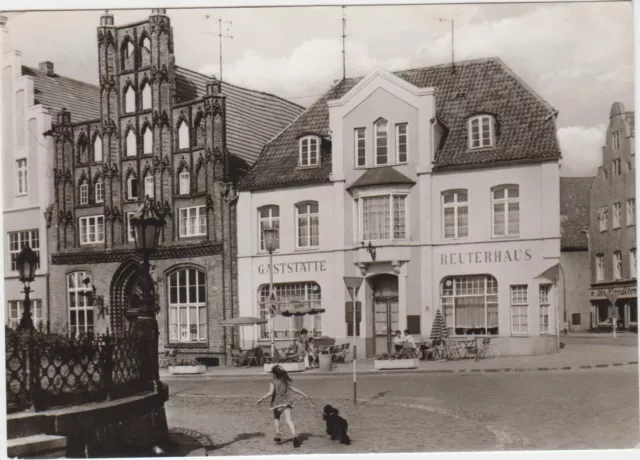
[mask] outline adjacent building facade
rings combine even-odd
[[[325,308],[323,315],[282,317],[244,334],[246,341],[269,340],[271,332],[278,341],[291,341],[303,326],[315,336],[330,336],[341,342],[350,341],[354,330],[344,275],[365,278],[357,296],[362,315],[355,327],[359,355],[368,357],[389,351],[390,331],[407,329],[428,339],[437,310],[443,313],[451,336],[469,337],[482,335],[490,337],[495,351],[502,354],[538,354],[557,350],[558,266],[560,259],[559,151],[555,128],[556,111],[532,91],[500,60],[493,58],[399,72],[377,71],[363,79],[343,79],[266,146],[258,161],[241,182],[238,203],[238,259],[240,316],[267,316],[270,272],[272,270],[277,303],[286,308],[305,306]],[[270,266],[261,233],[267,227],[279,228],[279,243]]]
[[[638,321],[637,302],[636,210],[635,197],[635,147],[634,112],[626,112],[622,103],[616,102],[611,107],[609,124],[606,134],[606,143],[602,152],[602,165],[599,169],[591,189],[591,204],[589,234],[590,256],[592,268],[592,282],[590,292],[593,317],[592,328],[595,330],[610,329],[612,325],[612,312],[607,294],[612,292],[618,295],[615,308],[619,328],[637,330]]]
[[[49,134],[55,147],[52,188],[53,206],[48,216],[51,254],[51,317],[56,328],[79,334],[109,329],[112,333],[124,333],[129,327],[127,312],[135,310],[141,292],[138,282],[142,261],[135,252],[130,219],[145,197],[150,199],[167,221],[160,237],[159,249],[151,259],[157,301],[161,349],[177,349],[182,354],[221,359],[233,341],[232,331],[220,326],[220,322],[237,314],[235,184],[259,154],[262,146],[295,118],[303,110],[298,106],[271,95],[227,84],[175,65],[172,28],[164,9],[154,9],[148,19],[116,27],[112,14],[103,14],[97,33],[99,60],[99,97],[96,117],[79,119],[72,109],[60,110]],[[103,307],[95,308],[86,292],[93,288]]]

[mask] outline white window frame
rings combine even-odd
[[[206,235],[207,229],[207,215],[206,206],[196,206],[181,208],[179,208],[179,236],[183,238],[203,236]],[[193,223],[185,220],[185,219],[194,219]]]
[[[605,266],[604,255],[602,254],[597,254],[596,257],[596,282],[603,281],[605,277]]]
[[[152,108],[152,92],[150,83],[148,82],[149,81],[145,82],[142,88],[141,94],[142,102],[142,110],[147,110]]]
[[[540,320],[540,334],[551,334],[551,329],[551,294],[553,286],[552,284],[539,284],[539,298]]]
[[[620,140],[619,133],[620,132],[616,131],[612,133],[612,144],[613,150],[619,150],[620,146]]]
[[[525,335],[529,333],[528,324],[528,285],[524,284],[510,285],[510,305],[511,315],[512,335]]]
[[[622,209],[621,202],[617,202],[613,204],[613,213],[612,211],[613,219],[613,229],[617,229],[621,227],[621,213]]]
[[[94,141],[93,145],[94,149],[94,162],[102,162],[103,160],[103,149],[102,140],[100,135],[96,135]]]
[[[613,274],[614,280],[619,280],[623,279],[623,272],[622,251],[613,251]]]
[[[354,128],[354,144],[355,162],[356,168],[363,168],[367,166],[366,141],[366,127]],[[361,141],[362,145],[359,145]]]
[[[190,192],[190,173],[187,171],[182,171],[179,175],[179,195],[188,195]]]
[[[631,280],[632,279],[637,279],[637,253],[636,248],[632,248],[629,253],[629,265],[630,271],[629,271]]]
[[[608,220],[607,218],[608,206],[603,206],[598,209],[598,218],[599,230],[600,232],[604,232],[608,230]]]
[[[67,275],[66,281],[68,322],[70,335],[93,332],[95,323],[94,306],[88,304],[89,297],[84,295],[90,287],[92,278],[90,273],[85,271],[75,271]],[[89,286],[85,286],[83,282],[85,278],[89,278]],[[75,315],[75,326],[72,325],[72,319]],[[74,305],[72,308],[72,297],[74,300]],[[73,286],[70,285],[73,279]],[[79,320],[83,317],[82,321]]]
[[[484,312],[483,317],[484,324],[478,324],[472,325],[478,328],[483,329],[488,333],[489,329],[497,328],[499,334],[499,316],[500,314],[498,302],[498,281],[494,276],[486,274],[480,274],[478,275],[457,275],[444,277],[440,284],[441,304],[446,326],[449,330],[450,335],[457,336],[464,336],[471,335],[472,332],[460,334],[456,334],[456,329],[471,329],[468,327],[457,327],[456,308],[456,299],[472,297],[483,297]],[[490,325],[492,322],[490,318],[492,314],[496,315],[494,322],[496,326]],[[476,287],[482,287],[482,293],[476,291]],[[493,311],[490,313],[490,306]]]
[[[40,257],[40,246],[39,229],[28,229],[30,230],[12,231],[7,233],[8,241],[7,245],[9,257],[8,261],[9,263],[9,270],[13,272],[17,272],[17,259],[24,245],[28,244],[31,249]],[[40,262],[38,262],[37,268],[40,268]]]
[[[98,179],[95,184],[94,188],[95,196],[95,202],[98,203],[103,203],[104,201],[104,183],[102,179]]]
[[[88,182],[84,181],[80,184],[79,191],[79,199],[80,205],[87,205],[89,201],[89,187]]]
[[[190,148],[190,138],[189,127],[188,123],[183,119],[178,126],[178,149],[181,150]]]
[[[635,226],[636,222],[636,202],[635,198],[630,198],[632,199],[627,199],[626,204],[626,225],[629,226]]]
[[[129,85],[125,92],[125,99],[124,108],[126,114],[134,113],[136,110],[136,94],[133,85]]]
[[[151,199],[155,198],[155,180],[154,176],[150,173],[145,176],[144,181],[144,193],[146,198],[147,196]]]
[[[16,169],[17,173],[16,180],[17,178],[16,187],[16,196],[26,196],[28,193],[28,167],[27,158],[16,159]]]
[[[471,117],[468,121],[468,145],[469,149],[476,149],[493,147],[495,144],[495,119],[492,115],[483,114]],[[483,136],[485,123],[488,123],[489,131],[489,138],[488,140]],[[477,124],[478,131],[477,134],[477,139],[474,139],[474,124]]]
[[[385,119],[381,118],[374,123],[374,166],[387,166],[390,164],[389,157],[389,122]],[[378,161],[378,156],[379,142],[381,139],[385,139],[385,162],[383,163]],[[378,126],[384,126],[384,132],[378,130]]]
[[[279,251],[280,247],[280,207],[277,205],[265,205],[257,208],[258,228],[258,242],[259,252],[266,252],[263,231],[266,228],[274,228],[278,230],[276,241],[276,247],[273,252]],[[263,211],[268,211],[268,215],[263,217],[262,214]],[[274,210],[277,210],[277,216],[275,216]]]
[[[153,154],[153,131],[152,126],[148,125],[144,128],[143,137],[143,154]]]
[[[104,243],[104,215],[100,214],[100,215],[85,216],[78,218],[79,232],[80,245],[86,245]],[[84,225],[85,233],[83,236],[83,226]]]
[[[16,330],[22,317],[24,309],[24,300],[9,300],[7,308],[7,321],[10,328]],[[32,314],[32,319],[36,330],[42,330],[44,325],[43,306],[41,299],[30,299],[31,301],[30,309]]]
[[[139,191],[140,186],[139,182],[136,177],[132,174],[127,179],[127,200],[138,200],[139,196]],[[133,181],[136,181],[136,193],[134,197],[133,190]]]
[[[127,218],[126,223],[127,221],[127,241],[130,242],[135,242],[135,231],[131,223],[131,219],[135,216],[135,212],[127,212],[126,216]]]
[[[395,126],[396,155],[396,164],[407,164],[409,159],[409,152],[408,147],[409,145],[408,141],[409,137],[408,122],[398,123]],[[403,144],[405,149],[404,156],[405,154],[405,159],[402,161],[400,157],[401,153],[400,149]],[[400,130],[404,126],[405,130],[404,134],[400,134]],[[401,140],[402,136],[405,142],[401,143]]]
[[[320,337],[322,333],[322,314],[315,315],[293,316],[288,318],[278,315],[272,320],[268,312],[269,284],[263,284],[258,289],[258,302],[260,317],[268,320],[268,323],[260,326],[260,341],[270,340],[270,333],[274,328],[274,323],[288,323],[288,329],[275,329],[276,333],[285,332],[280,337],[276,336],[274,340],[291,340],[303,328],[307,329],[310,337]],[[290,283],[274,283],[274,290],[276,294],[276,302],[278,311],[290,309],[292,302],[302,307],[322,308],[322,290],[318,282],[312,281],[301,281]]]
[[[319,241],[320,237],[319,232],[319,203],[316,201],[306,201],[295,205],[296,225],[295,224],[296,249],[313,249],[319,247]],[[307,235],[302,235],[300,234],[301,226],[301,220],[306,223]],[[315,242],[312,240],[311,229],[315,226],[317,238]],[[311,212],[314,205],[316,209],[315,212]],[[301,207],[305,210],[301,214]],[[315,225],[312,223],[315,218]],[[301,245],[301,236],[303,240]]]
[[[169,333],[169,343],[207,343],[208,333],[207,284],[206,272],[200,268],[192,267],[184,267],[170,273],[167,278],[167,294]],[[180,310],[186,310],[186,326],[181,323]],[[184,270],[184,288],[180,281],[180,274]],[[204,323],[199,322],[203,310]],[[195,309],[197,319],[191,318]],[[196,299],[190,298],[195,292]],[[185,298],[180,298],[182,293]],[[195,338],[191,335],[195,333]]]
[[[409,190],[406,188],[390,188],[380,190],[357,193],[354,198],[357,207],[358,223],[357,227],[358,231],[357,238],[358,241],[385,241],[389,242],[400,241],[405,241],[409,239],[409,225],[410,221],[408,204]],[[387,198],[389,201],[389,220],[386,224],[386,228],[389,238],[379,238],[377,239],[365,238],[364,226],[365,222],[364,207],[364,200],[374,198]],[[395,221],[395,201],[394,197],[404,197],[404,220],[403,224],[404,232],[404,236],[396,236]]]
[[[520,214],[521,216],[520,201],[521,196],[519,185],[513,184],[506,184],[493,187],[491,190],[491,212],[492,238],[515,238],[520,236]],[[504,234],[500,234],[496,233],[496,220],[495,206],[498,204],[504,204]],[[517,232],[510,232],[510,209],[516,204],[518,209],[517,228]],[[505,198],[495,198],[495,193],[504,189],[505,193]],[[511,189],[516,189],[518,196],[512,198],[509,194]]]
[[[442,235],[443,239],[452,239],[467,238],[469,234],[469,204],[468,189],[457,189],[455,190],[449,190],[441,192],[441,208],[442,230]],[[446,227],[445,210],[452,209],[454,210],[454,224],[453,228],[454,232],[454,236],[447,236],[446,231]],[[466,234],[461,235],[460,228],[459,214],[461,208],[466,208],[467,214],[467,227]],[[453,203],[445,203],[445,197],[451,194],[455,195]],[[467,196],[465,201],[460,201],[459,194],[463,192]]]
[[[127,133],[125,143],[126,141],[126,148],[125,157],[133,157],[137,156],[137,137],[134,129],[129,129]]]
[[[617,177],[621,176],[622,172],[622,167],[621,158],[614,158],[612,162],[612,177]]]
[[[319,164],[320,150],[320,138],[316,136],[306,136],[301,138],[299,142],[299,165],[302,167],[307,167],[316,166]],[[312,157],[312,144],[315,145],[315,157]]]

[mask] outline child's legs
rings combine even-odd
[[[292,436],[296,437],[295,427],[293,422],[291,418],[291,410],[290,408],[286,408],[285,410],[284,408],[284,413],[286,422],[288,425],[292,434]]]
[[[283,412],[277,409],[275,410],[274,411],[274,424],[276,435],[279,435],[280,433],[280,415]]]

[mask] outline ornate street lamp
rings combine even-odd
[[[31,315],[31,302],[29,297],[30,289],[29,283],[33,281],[35,277],[35,273],[39,260],[38,255],[30,248],[28,244],[25,244],[17,259],[17,264],[19,275],[19,279],[24,285],[24,292],[25,296],[23,306],[23,313],[18,328],[19,331],[26,330],[31,332],[35,329]]]
[[[270,320],[270,331],[271,351],[271,355],[275,360],[275,348],[274,325],[274,318],[277,314],[276,299],[273,282],[273,253],[277,246],[278,236],[278,229],[268,227],[263,230],[263,239],[265,248],[269,254],[269,272],[270,276],[269,287],[269,293],[268,304]]]

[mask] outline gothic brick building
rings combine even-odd
[[[176,66],[170,20],[163,9],[154,9],[147,20],[115,27],[113,15],[103,14],[97,33],[99,60],[100,118],[78,122],[76,116],[63,108],[49,133],[55,139],[54,203],[48,215],[51,271],[51,330],[68,330],[75,333],[110,330],[119,334],[127,330],[129,323],[125,315],[139,301],[138,275],[142,262],[135,252],[129,220],[145,196],[151,198],[167,219],[158,248],[151,261],[159,308],[160,349],[180,349],[180,353],[221,358],[234,338],[218,323],[237,314],[235,218],[235,183],[257,157],[264,144],[290,123],[303,109],[273,95],[247,90]],[[95,296],[88,295],[95,285]]]

